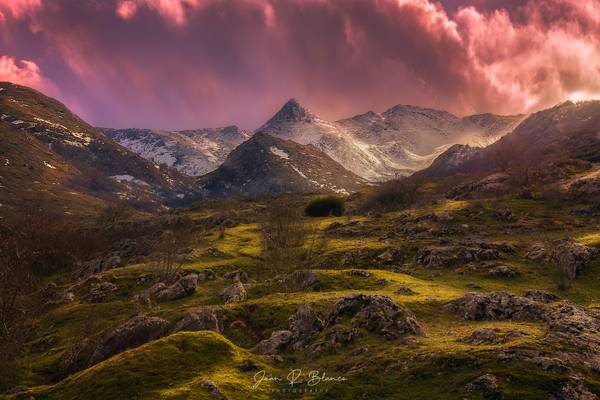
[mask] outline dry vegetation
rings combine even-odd
[[[273,201],[267,207],[264,218],[260,225],[260,234],[262,249],[262,257],[267,267],[275,273],[289,273],[295,270],[309,267],[314,264],[316,259],[322,251],[326,243],[323,235],[319,233],[318,229],[303,218],[300,209],[285,201]]]

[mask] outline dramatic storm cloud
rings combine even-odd
[[[483,112],[508,113],[530,112],[570,98],[583,99],[600,95],[600,0],[465,0],[107,0],[0,0],[0,79],[28,84],[57,96],[95,125],[122,127],[135,126],[186,128],[234,124],[253,129],[266,120],[284,101],[293,96],[325,117],[338,118],[370,110],[381,111],[394,104],[405,103],[440,108],[459,114]]]

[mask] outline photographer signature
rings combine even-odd
[[[264,369],[259,371],[254,375],[254,382],[253,389],[258,389],[263,383],[274,382],[287,382],[287,384],[291,386],[305,384],[308,386],[313,387],[323,383],[338,383],[347,381],[348,379],[343,376],[329,376],[324,372],[313,370],[304,373],[302,369],[291,369],[285,378],[267,373]]]

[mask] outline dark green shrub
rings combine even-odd
[[[305,212],[307,216],[316,217],[339,216],[343,215],[344,211],[344,199],[340,197],[334,196],[326,196],[324,197],[320,197],[313,200],[306,206]]]

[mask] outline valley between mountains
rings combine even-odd
[[[524,399],[593,400],[600,395],[600,101],[565,102],[529,115],[501,116],[487,114],[459,118],[447,112],[403,105],[329,122],[291,100],[253,132],[233,126],[180,131],[95,128],[55,100],[24,86],[0,83],[0,398],[13,399]]]

